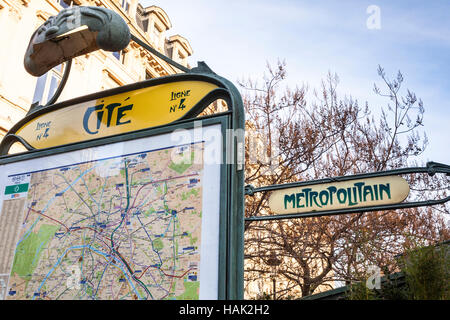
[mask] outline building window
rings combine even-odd
[[[106,89],[110,89],[118,87],[122,85],[122,83],[114,76],[107,70],[105,70],[107,69],[103,70],[103,77],[102,90]]]
[[[42,105],[45,105],[52,98],[58,87],[62,77],[63,67],[62,63],[38,78],[33,98],[33,103],[37,102]]]
[[[158,48],[160,45],[160,37],[161,31],[158,29],[156,25],[154,25],[153,29],[150,35],[152,41]]]
[[[183,62],[185,58],[178,50],[178,57],[177,57],[179,62]]]
[[[125,64],[126,51],[122,50],[120,51],[112,52],[113,56],[123,64]]]
[[[148,25],[149,21],[148,18],[142,21],[143,29],[146,33],[148,30]]]
[[[78,4],[72,0],[56,0],[57,3],[65,9],[66,8],[73,6],[78,6]]]
[[[120,60],[120,51],[115,51],[117,52],[112,52],[112,54],[116,59]]]
[[[122,8],[126,11],[124,12],[129,13],[129,9],[130,5],[129,7],[129,2],[125,0],[122,0]]]

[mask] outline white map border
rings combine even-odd
[[[199,279],[200,283],[199,300],[218,300],[219,264],[220,197],[220,188],[221,164],[215,161],[204,161],[202,188],[202,224],[200,258],[200,274]],[[0,191],[3,195],[8,180],[8,176],[16,174],[49,169],[72,164],[141,152],[184,145],[186,141],[175,141],[171,132],[152,136],[105,145],[54,155],[41,157],[8,164],[0,165]],[[208,136],[217,137],[216,133],[221,131],[221,124],[215,124],[193,129],[184,129],[183,133],[190,133],[191,143],[195,143],[204,141],[203,137]],[[214,154],[218,150],[222,150],[222,139],[207,139],[204,144],[204,154]],[[3,197],[0,197],[0,215],[3,203]],[[212,136],[207,132],[213,132]]]

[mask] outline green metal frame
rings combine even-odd
[[[251,185],[245,186],[245,194],[251,196],[258,192],[264,192],[284,189],[298,187],[337,182],[347,181],[359,179],[406,174],[419,173],[426,173],[432,176],[437,173],[443,173],[450,176],[450,165],[433,162],[428,162],[426,167],[415,167],[405,168],[369,173],[328,178],[315,180],[273,185],[256,188]],[[315,217],[319,216],[345,214],[398,209],[435,205],[445,203],[450,200],[450,195],[442,199],[411,202],[406,202],[395,204],[372,206],[353,208],[339,209],[319,211],[313,211],[302,213],[283,214],[273,215],[257,216],[245,218],[245,221],[255,221],[278,220],[296,218]]]

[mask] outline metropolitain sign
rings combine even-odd
[[[21,137],[33,148],[38,149],[79,142],[153,127],[166,125],[182,119],[193,118],[205,108],[211,101],[210,97],[221,90],[217,83],[205,81],[194,75],[184,75],[150,80],[74,99],[53,105],[28,115],[12,128],[11,133]]]
[[[290,188],[273,191],[269,198],[269,206],[272,211],[277,214],[303,213],[354,208],[370,207],[380,205],[399,203],[406,199],[409,193],[409,186],[405,179],[398,176],[385,176],[370,178],[344,181],[340,182],[321,184]]]

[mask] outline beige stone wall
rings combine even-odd
[[[49,16],[55,15],[63,8],[57,0],[0,0],[0,42],[2,46],[0,50],[0,140],[13,125],[25,116],[33,100],[37,79],[26,72],[23,65],[23,58],[32,34]],[[149,53],[132,41],[125,50],[125,56],[119,60],[110,52],[100,50],[74,59],[68,82],[57,102],[122,85],[144,80],[149,76],[153,78],[173,74],[180,71]],[[118,12],[128,24],[132,33],[171,58],[167,48],[176,47],[170,52],[177,52],[182,51],[185,57],[191,55],[192,51],[186,39],[180,36],[170,38],[165,35],[171,24],[169,18],[162,9],[154,6],[144,8],[135,0],[127,0],[129,4],[128,13],[121,5],[123,0],[75,0],[77,4],[85,6],[102,6]],[[155,37],[153,27],[146,30],[142,27],[141,16],[135,16],[138,10],[144,11],[144,17],[149,18],[151,26],[157,25],[160,29],[158,46],[155,45]],[[187,65],[186,59],[179,60],[177,55],[175,60]]]

